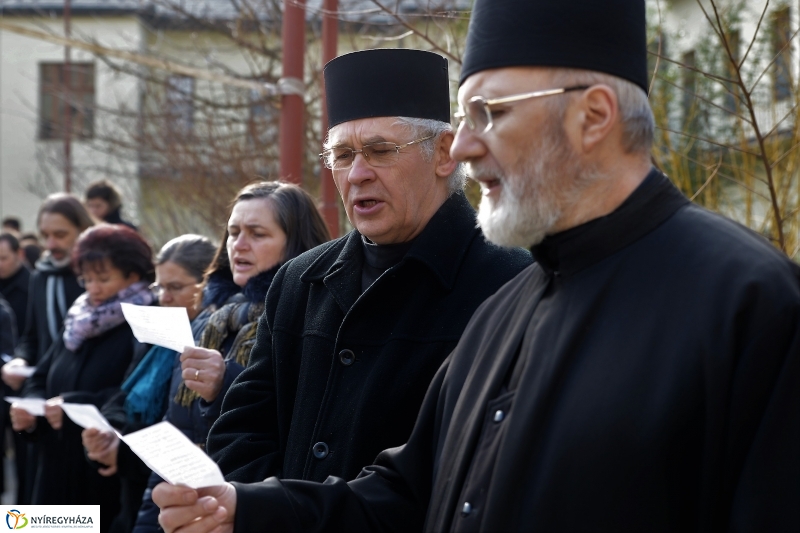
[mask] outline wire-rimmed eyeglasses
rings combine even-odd
[[[195,283],[188,283],[184,284],[176,283],[169,283],[165,285],[160,285],[156,283],[152,283],[149,287],[156,295],[160,295],[163,293],[175,294],[179,293],[188,287],[195,287],[195,288],[199,285]]]
[[[364,158],[373,166],[378,167],[387,167],[396,163],[399,157],[400,150],[410,146],[433,138],[436,134],[432,134],[422,138],[416,139],[401,145],[391,142],[382,142],[363,145],[362,148],[357,150],[352,148],[343,146],[339,147],[333,147],[322,152],[319,156],[322,160],[326,168],[334,170],[345,170],[351,168],[355,158],[355,154],[359,153],[363,154]]]
[[[491,107],[497,105],[521,101],[527,99],[562,94],[567,92],[587,89],[591,86],[583,85],[570,87],[551,89],[525,93],[490,99],[487,99],[481,96],[475,96],[469,99],[464,107],[454,114],[455,118],[459,121],[459,125],[465,122],[470,130],[474,131],[480,134],[488,132],[492,128],[493,124]]]

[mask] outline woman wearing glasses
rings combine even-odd
[[[216,248],[206,237],[188,234],[171,240],[163,246],[156,259],[156,282],[152,287],[158,296],[160,305],[164,307],[182,307],[186,309],[196,342],[216,305],[224,303],[224,295],[221,301],[201,297],[203,276],[214,258]],[[122,390],[104,405],[101,411],[113,426],[124,434],[155,424],[163,418],[171,396],[175,394],[180,380],[180,354],[164,347],[153,346],[122,384]],[[88,455],[102,477],[117,475],[121,485],[120,511],[111,524],[111,532],[126,532],[132,529],[150,471],[114,433],[91,429],[82,431],[82,439]],[[172,416],[173,424],[191,428],[190,412],[184,411]]]
[[[85,292],[75,300],[66,315],[61,335],[39,362],[33,376],[27,380],[23,393],[25,397],[47,399],[44,417],[35,417],[15,404],[10,408],[13,430],[24,432],[40,443],[33,497],[33,504],[61,504],[66,505],[101,504],[101,531],[107,531],[119,504],[119,484],[117,479],[102,477],[86,462],[81,443],[81,429],[66,417],[61,407],[63,403],[89,403],[100,407],[119,389],[129,365],[143,355],[147,348],[136,341],[121,312],[121,302],[150,306],[155,299],[148,286],[153,280],[152,252],[149,245],[139,234],[127,227],[116,225],[100,225],[86,230],[77,241],[73,254],[73,265],[80,274]]]
[[[259,182],[246,187],[237,194],[228,220],[225,236],[206,279],[205,298],[225,302],[211,315],[201,336],[198,348],[186,350],[176,364],[166,419],[173,423],[200,447],[204,447],[208,431],[218,415],[225,392],[247,363],[255,337],[257,321],[263,310],[266,293],[275,274],[283,263],[330,239],[326,227],[310,196],[297,186],[280,182]],[[162,480],[152,473],[133,531],[159,532],[158,515],[159,511],[150,498],[150,489]]]

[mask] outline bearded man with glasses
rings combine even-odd
[[[452,139],[447,61],[437,54],[415,50],[383,49],[353,53],[335,59],[324,68],[330,128],[321,158],[331,170],[354,231],[296,258],[279,271],[272,283],[248,367],[237,378],[224,400],[221,414],[208,436],[207,449],[229,481],[254,482],[273,476],[323,482],[330,475],[351,479],[382,450],[406,442],[430,380],[457,343],[469,319],[480,303],[532,262],[528,251],[504,249],[488,244],[476,224],[476,215],[463,193],[464,172],[449,154]]]
[[[385,451],[353,481],[330,478],[323,484],[272,478],[236,491],[240,499],[191,500],[205,511],[196,531],[223,524],[235,513],[237,530],[501,532],[666,531],[800,531],[800,268],[761,236],[689,202],[650,161],[654,122],[647,104],[648,83],[644,0],[475,0],[459,89],[462,122],[450,150],[484,189],[479,221],[488,239],[505,246],[530,246],[536,262],[479,307],[458,345],[433,380],[408,444]],[[182,524],[174,493],[164,503],[162,522],[169,533]]]

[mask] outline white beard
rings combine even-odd
[[[483,169],[471,164],[470,175],[477,180],[483,173],[487,178],[498,179],[501,183],[500,197],[496,201],[486,196],[482,197],[479,207],[478,223],[487,239],[500,246],[528,248],[541,242],[552,230],[563,214],[577,199],[580,192],[592,173],[583,168],[577,154],[573,153],[560,122],[556,117],[552,117],[554,126],[540,134],[540,139],[519,167],[506,174],[498,169]]]
[[[528,248],[542,241],[550,229],[561,216],[561,207],[550,201],[547,195],[535,190],[539,187],[531,180],[516,176],[512,178],[504,176],[499,200],[495,201],[487,196],[483,196],[479,206],[478,223],[487,239],[491,242],[500,246]],[[528,176],[537,174],[524,173]]]

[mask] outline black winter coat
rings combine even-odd
[[[408,444],[384,452],[352,482],[331,478],[324,484],[273,479],[257,484],[237,485],[236,531],[511,532],[800,532],[800,268],[758,235],[688,202],[660,173],[653,173],[616,212],[550,237],[532,249],[537,262],[480,306],[458,345],[433,381]]]
[[[84,291],[79,285],[75,274],[70,266],[57,267],[46,257],[36,263],[36,270],[31,274],[25,323],[26,327],[20,338],[15,354],[27,360],[29,365],[35,366],[51,345],[60,335],[64,317],[72,304]]]
[[[21,335],[26,329],[26,319],[30,280],[31,274],[27,267],[22,265],[17,272],[6,280],[0,280],[0,293],[10,306],[14,313],[16,321],[17,332]],[[3,352],[11,355],[15,352]]]
[[[37,366],[36,372],[26,382],[22,396],[48,399],[61,395],[65,402],[93,404],[99,408],[117,392],[130,366],[138,364],[148,348],[135,339],[126,322],[96,337],[87,339],[74,353],[66,347],[61,337],[53,344]],[[33,504],[101,504],[101,529],[106,532],[119,509],[119,483],[116,477],[104,478],[86,461],[81,439],[82,429],[64,415],[62,430],[52,430],[45,417],[39,417],[33,437],[39,441],[37,468],[33,499]]]
[[[16,321],[13,310],[6,300],[0,297],[0,353],[7,356],[12,353],[17,342],[17,328]]]
[[[259,324],[257,339],[248,367],[237,378],[224,400],[222,414],[209,433],[208,450],[229,480],[254,482],[272,476],[323,481],[329,474],[351,479],[383,449],[403,444],[408,437],[431,378],[457,342],[477,305],[533,261],[527,251],[502,249],[487,243],[475,223],[475,213],[462,193],[451,196],[429,222],[400,263],[386,271],[362,295],[361,282],[363,254],[361,236],[357,231],[298,256],[279,271],[267,296],[267,306]]]

